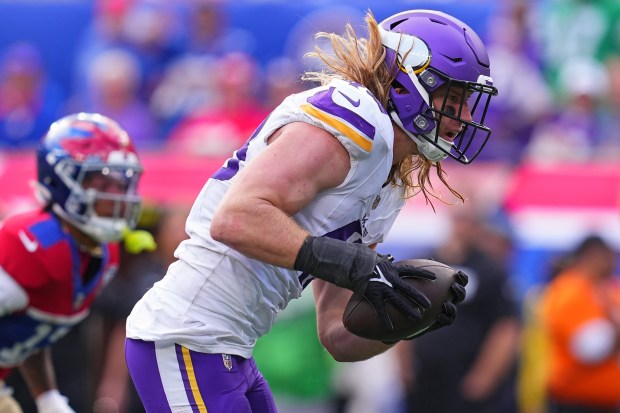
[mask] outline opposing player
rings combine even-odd
[[[170,266],[166,275],[136,305],[127,321],[126,357],[133,381],[148,412],[179,412],[240,413],[276,411],[270,391],[251,357],[256,339],[269,331],[278,313],[312,281],[320,341],[337,361],[353,361],[369,358],[390,348],[388,344],[359,338],[345,331],[341,317],[352,291],[363,292],[383,318],[386,328],[391,328],[384,306],[388,301],[415,319],[430,305],[428,299],[399,278],[404,275],[427,278],[431,276],[420,268],[396,266],[389,257],[375,253],[374,246],[384,238],[407,198],[417,192],[430,197],[429,174],[434,167],[445,185],[440,162],[449,156],[465,164],[472,162],[492,133],[483,123],[489,100],[494,94],[487,53],[479,37],[461,21],[437,11],[413,10],[395,15],[378,24],[370,12],[367,16],[368,38],[359,38],[349,25],[345,35],[319,34],[331,40],[334,55],[318,50],[316,54],[326,65],[326,72],[305,74],[305,80],[318,81],[322,86],[288,97],[261,125],[245,144],[207,182],[191,210],[186,225],[189,239],[181,243],[175,253],[178,260]],[[453,322],[456,303],[463,299],[465,279],[454,283],[455,302],[446,302],[434,328]]]
[[[37,167],[36,196],[44,203],[41,209],[7,218],[0,229],[0,411],[7,413],[22,412],[2,381],[15,367],[19,369],[36,403],[39,413],[69,413],[74,411],[57,389],[49,348],[86,316],[95,297],[114,274],[119,264],[119,239],[134,226],[141,207],[141,200],[136,191],[142,167],[129,136],[115,121],[98,114],[79,113],[65,117],[53,123],[37,148]]]

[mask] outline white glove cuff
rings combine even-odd
[[[58,390],[54,389],[45,392],[39,395],[35,400],[36,405],[39,413],[75,413],[73,409],[68,405],[68,399],[60,394]]]

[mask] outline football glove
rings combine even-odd
[[[436,278],[434,274],[427,270],[408,265],[394,264],[392,256],[378,254],[367,246],[324,237],[316,237],[308,236],[304,241],[296,259],[294,266],[296,270],[307,272],[315,277],[364,295],[374,308],[387,331],[393,329],[385,307],[387,302],[391,303],[410,318],[415,320],[422,317],[425,309],[429,308],[431,303],[425,295],[400,278],[405,277],[416,277],[431,280]]]

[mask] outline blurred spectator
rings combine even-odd
[[[127,48],[128,44],[124,36],[124,31],[125,19],[132,0],[94,0],[93,18],[82,37],[79,41],[76,50],[76,58],[74,68],[75,74],[75,83],[73,86],[74,90],[79,91],[87,90],[88,85],[88,73],[92,60],[106,50],[114,48]]]
[[[604,116],[602,128],[604,132],[598,145],[595,149],[595,159],[599,162],[617,162],[620,158],[620,50],[618,54],[610,58],[606,62],[606,67],[609,84],[608,100]]]
[[[208,156],[218,156],[227,155],[243,145],[267,114],[259,99],[259,93],[261,85],[261,73],[257,62],[249,55],[241,53],[231,53],[218,60],[214,69],[215,85],[217,95],[213,106],[200,109],[181,122],[172,132],[167,144],[170,150],[179,151],[189,154]]]
[[[93,21],[81,40],[77,49],[75,90],[81,91],[88,86],[90,73],[93,60],[110,49],[120,49],[134,56],[141,77],[135,92],[141,100],[148,101],[153,91],[161,80],[165,68],[180,52],[184,27],[180,17],[179,3],[156,0],[95,0]]]
[[[530,3],[537,9],[538,21],[532,26],[532,30],[540,30],[539,36],[542,43],[542,57],[547,76],[555,90],[561,94],[563,85],[560,74],[566,61],[594,60],[601,63],[620,52],[620,3],[616,0],[598,0],[594,1],[574,0],[544,0]]]
[[[505,413],[516,412],[514,384],[518,337],[520,328],[516,300],[509,278],[505,264],[486,253],[479,245],[480,240],[485,238],[487,229],[474,211],[462,210],[453,217],[451,233],[446,240],[431,256],[435,259],[467,273],[469,277],[466,300],[459,306],[458,316],[452,326],[412,340],[399,343],[398,351],[402,358],[403,377],[407,390],[408,412],[475,413]]]
[[[530,28],[540,40],[543,68],[558,101],[557,112],[553,119],[536,131],[536,140],[528,150],[527,160],[550,162],[557,161],[580,162],[614,158],[620,153],[617,135],[618,126],[613,109],[601,108],[600,103],[607,103],[608,91],[608,79],[602,67],[620,53],[620,2],[613,0],[584,1],[580,0],[545,0],[531,3],[536,12],[537,20]]]
[[[599,145],[603,137],[607,133],[604,129],[604,113],[602,106],[606,101],[608,90],[608,78],[605,69],[601,63],[592,59],[567,60],[560,70],[559,79],[561,90],[560,106],[556,110],[555,114],[548,120],[540,124],[533,132],[531,141],[526,150],[525,159],[529,161],[540,163],[569,162],[587,162],[593,160],[595,147]]]
[[[148,101],[161,80],[166,67],[179,55],[182,49],[183,25],[180,15],[180,3],[161,0],[133,0],[123,22],[123,34],[128,49],[137,59],[142,77],[137,94],[144,101]]]
[[[187,15],[188,22],[186,34],[187,38],[184,42],[184,53],[191,55],[208,55],[219,57],[232,52],[240,52],[250,54],[254,53],[256,40],[253,34],[247,30],[230,26],[226,6],[226,0],[189,0]]]
[[[520,353],[516,388],[519,411],[523,413],[547,413],[546,384],[549,367],[549,345],[542,318],[542,300],[548,283],[566,268],[567,260],[561,255],[560,258],[555,258],[550,261],[549,275],[543,283],[532,285],[525,294],[522,306],[523,331],[520,342]]]
[[[176,60],[167,67],[161,81],[154,91],[149,102],[151,111],[160,124],[163,136],[167,136],[179,121],[189,116],[199,110],[212,107],[216,98],[215,86],[216,78],[212,75],[215,69],[216,59],[209,55],[186,55]]]
[[[151,110],[160,122],[165,136],[169,135],[179,122],[199,111],[209,110],[217,104],[218,91],[215,84],[219,81],[216,75],[218,59],[228,54],[236,52],[251,54],[254,49],[255,40],[253,34],[246,30],[229,27],[227,10],[222,0],[189,0],[185,5],[183,19],[187,23],[183,33],[185,37],[181,53],[168,63],[159,82],[153,92],[150,99]]]
[[[133,139],[136,146],[141,149],[159,147],[161,143],[155,121],[146,103],[142,101],[138,93],[138,89],[141,82],[141,72],[135,57],[130,53],[122,49],[108,49],[95,57],[91,62],[88,74],[89,85],[87,102],[79,103],[81,96],[77,97],[78,102],[72,103],[76,105],[81,104],[89,110],[104,114],[117,120],[127,131]]]
[[[0,149],[26,149],[34,147],[46,131],[50,124],[60,116],[64,99],[64,95],[60,88],[47,76],[40,52],[34,45],[24,42],[19,42],[10,45],[2,54],[0,58]]]
[[[529,141],[533,129],[536,124],[551,114],[553,103],[551,91],[540,67],[535,58],[537,51],[533,46],[534,41],[530,38],[528,0],[514,0],[504,5],[506,11],[490,17],[488,38],[491,40],[488,49],[489,57],[492,63],[492,76],[495,84],[500,92],[493,102],[487,115],[488,122],[493,132],[491,139],[482,153],[480,159],[499,161],[507,161],[514,165],[521,160],[522,154]],[[513,69],[519,66],[519,70]]]
[[[551,281],[544,294],[542,304],[542,316],[549,346],[549,370],[546,388],[549,402],[548,413],[616,413],[620,405],[620,301],[620,284],[614,275],[615,251],[600,236],[588,236],[576,247],[566,268]]]

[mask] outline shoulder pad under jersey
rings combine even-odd
[[[324,87],[318,88],[316,92],[308,97],[305,103],[301,105],[301,110],[324,126],[326,130],[335,135],[350,153],[355,156],[365,156],[370,153],[381,129],[378,124],[382,112],[387,117],[386,111],[368,89],[356,83],[339,80],[335,80]]]

